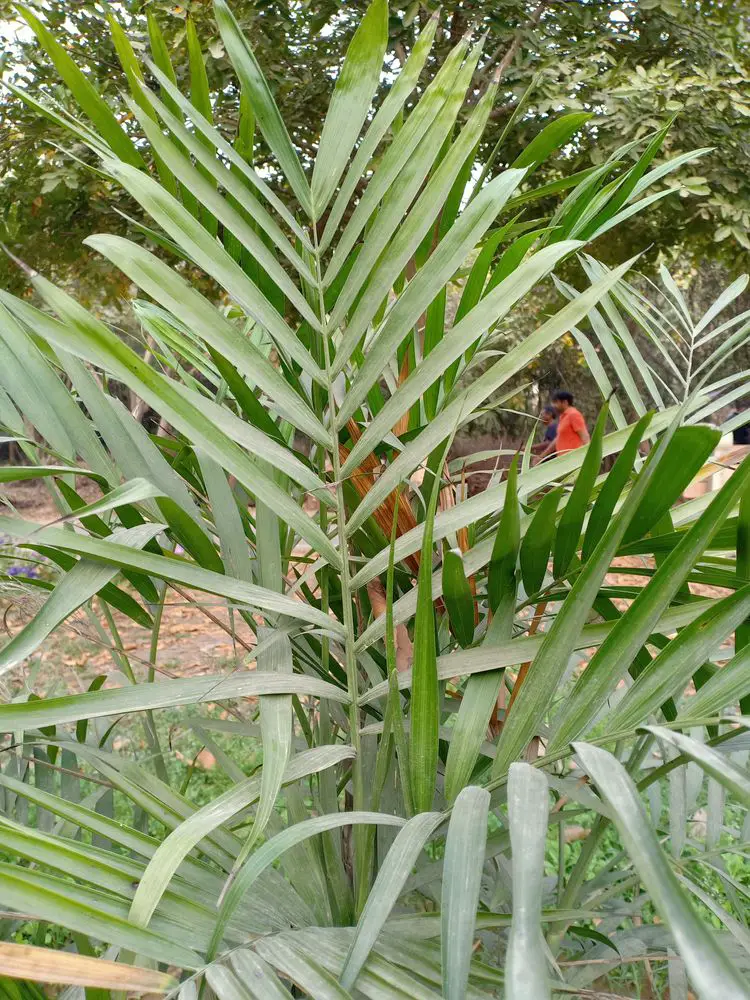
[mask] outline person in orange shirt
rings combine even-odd
[[[541,453],[537,461],[542,461],[546,456],[554,453],[559,455],[587,444],[590,440],[584,417],[574,405],[574,397],[569,391],[557,391],[553,397],[553,405],[558,415],[557,437]]]

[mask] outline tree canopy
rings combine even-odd
[[[671,156],[705,146],[707,153],[676,176],[680,191],[608,238],[599,255],[614,262],[635,251],[647,251],[647,264],[660,254],[719,259],[733,270],[745,267],[750,249],[750,182],[746,167],[750,136],[749,12],[746,3],[696,0],[559,0],[448,1],[441,6],[441,23],[426,74],[432,73],[464,31],[487,35],[475,82],[477,89],[495,72],[501,75],[501,98],[476,156],[479,165],[499,143],[494,169],[507,166],[551,117],[566,109],[592,113],[574,140],[542,167],[541,182],[602,162],[628,139],[639,140],[674,118],[659,156]],[[72,275],[85,298],[89,276],[99,289],[103,266],[80,243],[90,231],[125,231],[130,207],[108,181],[89,170],[86,151],[72,150],[84,163],[67,154],[67,137],[4,88],[0,96],[0,238],[31,264],[63,281]],[[149,19],[159,25],[179,83],[189,75],[185,36],[192,23],[202,41],[215,121],[233,135],[238,119],[239,89],[213,20],[212,5],[196,0],[184,5],[136,0],[50,4],[35,0],[29,7],[43,18],[103,96],[114,99],[126,83],[111,37],[107,16],[114,17],[125,29],[137,52],[149,51]],[[305,5],[281,0],[235,0],[231,8],[250,38],[304,163],[314,155],[341,54],[367,6],[366,0]],[[69,106],[70,99],[50,61],[7,0],[0,0],[0,29],[8,42],[3,54],[4,80]],[[436,4],[416,1],[391,6],[386,66],[398,68]],[[0,261],[0,282],[14,287],[17,280],[11,265]],[[270,173],[275,169],[261,144],[256,142],[255,159]],[[116,296],[122,291],[114,278],[107,291]]]

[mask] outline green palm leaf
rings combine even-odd
[[[417,10],[341,8],[334,19],[350,38],[320,136],[286,125],[264,71],[266,11],[248,33],[224,0],[215,1],[220,40],[207,48],[196,9],[162,31],[149,11],[150,59],[139,61],[138,19],[107,22],[131,97],[105,99],[40,16],[23,11],[69,94],[44,101],[10,83],[10,94],[85,149],[98,183],[118,185],[135,206],[121,223],[132,235],[95,235],[86,242],[138,289],[126,335],[44,277],[24,270],[40,302],[0,291],[0,430],[22,450],[23,465],[0,468],[0,481],[38,483],[55,509],[27,522],[12,510],[0,519],[3,596],[23,611],[42,590],[46,597],[0,652],[10,695],[0,707],[0,794],[2,935],[62,944],[59,982],[80,980],[92,996],[148,985],[184,1000],[306,996],[397,1000],[581,993],[677,946],[696,992],[746,997],[742,882],[729,859],[745,857],[725,796],[747,803],[744,720],[730,733],[725,716],[748,698],[744,526],[747,464],[721,489],[681,504],[679,497],[739,415],[712,429],[702,423],[744,395],[749,374],[732,360],[750,336],[743,277],[696,310],[682,280],[662,268],[658,285],[582,254],[585,245],[676,191],[675,177],[706,150],[668,157],[668,123],[626,143],[604,163],[568,170],[581,128],[596,139],[588,108],[548,119],[525,147],[510,134],[536,114],[524,95],[497,144],[486,140],[500,78],[483,46]],[[572,334],[613,414],[604,406],[590,446],[532,466],[532,434],[504,477],[499,468],[517,448],[510,441],[452,461],[445,445],[489,410],[513,408],[546,368],[544,351]],[[206,618],[231,652],[206,673],[168,655],[168,638],[183,610]],[[90,657],[76,694],[60,669],[57,631],[80,607],[108,663]],[[0,993],[38,1000],[26,944],[2,953],[8,956]],[[686,823],[709,775],[705,851],[686,851]],[[568,301],[517,336],[553,279]],[[498,462],[489,489],[470,497],[465,483],[482,463]],[[664,777],[669,785],[670,862],[659,849]],[[238,82],[217,89],[214,61],[227,55]],[[290,26],[310,17],[323,35],[325,13],[291,9]],[[625,763],[590,745],[569,743],[590,730]],[[13,576],[14,562],[41,568],[41,578]],[[571,849],[567,833],[582,823],[589,836]],[[36,971],[42,980],[53,961],[47,949]],[[601,457],[619,455],[611,471],[600,472]],[[665,923],[649,925],[651,898]],[[555,178],[533,176],[548,158]],[[650,825],[636,789],[649,795]],[[212,754],[205,771],[195,741]]]

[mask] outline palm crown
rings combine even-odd
[[[39,305],[0,292],[1,420],[29,460],[3,477],[43,477],[53,491],[63,523],[44,526],[2,516],[0,529],[26,551],[44,553],[59,569],[43,608],[0,652],[3,673],[30,657],[52,630],[83,606],[94,615],[128,684],[42,698],[20,697],[0,707],[0,729],[34,749],[34,772],[12,753],[0,774],[5,852],[0,884],[3,907],[70,929],[79,954],[50,972],[5,944],[10,975],[123,989],[195,991],[202,978],[216,997],[424,997],[592,995],[563,961],[580,946],[593,963],[635,936],[631,890],[651,898],[663,921],[641,950],[677,948],[700,995],[749,996],[741,971],[750,961],[737,920],[722,908],[719,939],[696,914],[689,894],[708,904],[675,843],[680,797],[671,783],[672,861],[659,845],[659,784],[688,766],[746,806],[750,793],[724,713],[747,695],[747,463],[716,493],[675,507],[687,483],[703,468],[721,433],[700,422],[738,393],[746,374],[724,376],[722,365],[746,338],[746,318],[721,319],[739,284],[700,319],[691,318],[669,273],[663,275],[669,312],[660,311],[623,279],[633,261],[610,270],[582,252],[593,241],[671,191],[662,181],[702,151],[657,163],[665,130],[582,173],[536,188],[533,169],[571,140],[588,115],[556,118],[503,170],[501,147],[478,166],[477,151],[499,82],[477,94],[472,83],[483,45],[465,36],[429,82],[423,74],[439,19],[427,20],[408,58],[377,105],[388,26],[386,0],[373,0],[342,63],[313,165],[299,157],[249,43],[224,0],[215,0],[216,17],[241,90],[239,129],[231,141],[217,131],[199,41],[189,24],[190,98],[181,93],[157,24],[150,23],[152,61],[139,63],[123,29],[112,19],[113,40],[130,86],[125,127],[33,12],[23,12],[84,114],[53,102],[37,109],[70,131],[144,212],[135,239],[99,234],[86,242],[124,273],[143,296],[133,307],[150,346],[145,357],[43,275],[29,274]],[[528,442],[499,483],[469,499],[447,449],[459,429],[515,391],[529,362],[569,330],[577,337],[606,397],[589,446],[532,467]],[[263,767],[248,778],[229,760],[230,789],[200,808],[170,778],[159,713],[209,703],[230,706],[237,734],[260,733]],[[159,629],[166,596],[175,586],[225,602],[230,635],[240,620],[256,634],[255,669],[156,680]],[[583,292],[559,282],[569,301],[505,354],[492,349],[500,325],[559,265],[579,253],[589,284]],[[112,751],[111,722],[132,712],[143,720],[148,759],[134,760]],[[144,672],[118,646],[116,622],[125,616],[152,632],[152,657]],[[564,827],[585,812],[594,824],[572,870],[565,866]],[[123,385],[159,416],[169,434],[152,436],[117,396]],[[593,869],[597,848],[615,827],[621,840],[623,869]],[[554,910],[543,875],[548,832],[561,830]],[[644,586],[614,585],[607,576],[615,556],[649,556],[631,570]],[[264,178],[252,166],[256,129],[275,157],[279,175]],[[678,383],[645,359],[628,323],[633,316]],[[114,791],[118,807],[82,791],[94,774]],[[88,505],[76,491],[76,476],[91,477],[102,496]],[[201,270],[220,292],[210,299],[185,277]],[[691,581],[727,588],[721,598],[694,597]],[[719,671],[717,649],[736,631],[736,653]],[[576,651],[594,648],[586,670],[569,677]],[[462,291],[453,320],[446,301],[457,280]],[[87,957],[92,939],[110,946],[102,958]],[[553,199],[557,205],[541,220],[526,215]],[[602,456],[618,454],[610,473],[600,475]],[[183,970],[181,987],[156,965]],[[60,782],[39,775],[60,760]],[[649,821],[639,792],[652,789]]]

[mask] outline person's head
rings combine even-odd
[[[553,396],[553,405],[556,413],[561,414],[574,403],[574,397],[570,392],[562,390],[556,392]]]
[[[557,413],[553,406],[548,405],[543,408],[541,415],[541,420],[544,425],[548,425],[556,419]]]

